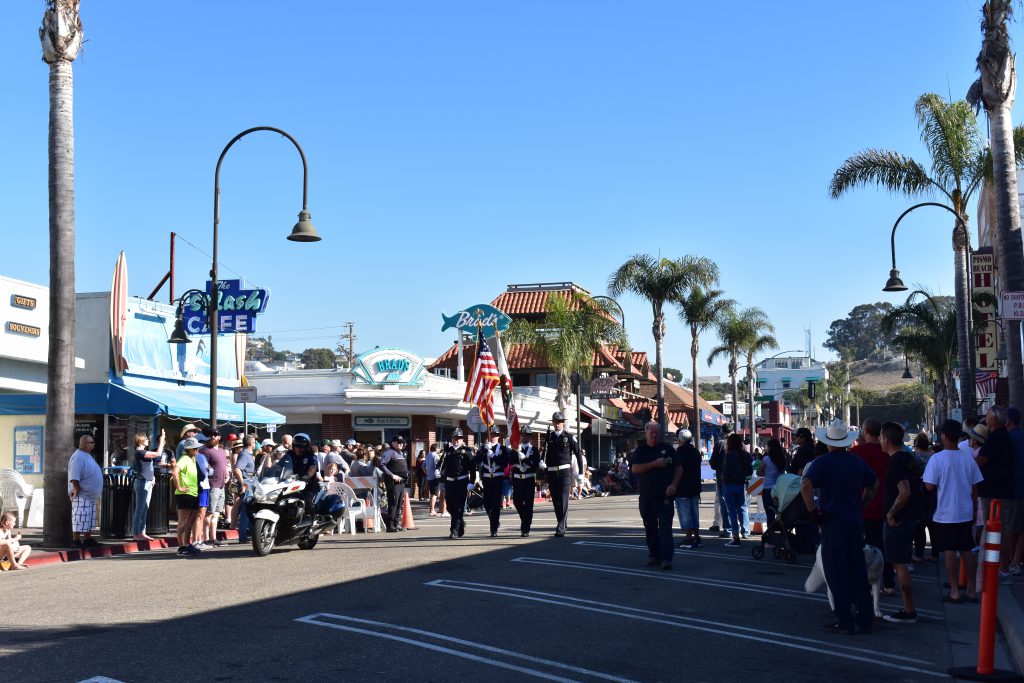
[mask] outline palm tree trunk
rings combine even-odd
[[[701,451],[701,420],[699,404],[698,360],[699,348],[698,334],[691,327],[691,334],[692,338],[691,347],[692,373],[693,383],[692,382],[693,408],[693,425],[691,429],[694,439],[693,444]]]
[[[667,430],[667,417],[665,411],[663,368],[663,341],[665,333],[665,327],[664,314],[659,311],[654,318],[653,331],[656,344],[657,406],[658,416],[658,420],[663,438],[665,437]]]
[[[738,369],[738,363],[734,355],[729,366],[732,388],[732,414],[733,430],[739,432],[738,413],[738,402],[739,402],[737,377]]]
[[[958,366],[960,378],[960,405],[964,419],[976,411],[974,384],[974,348],[970,331],[971,307],[967,269],[967,246],[963,233],[959,227],[955,225],[953,237],[955,277],[954,285],[955,303],[957,311],[957,342]]]
[[[1011,93],[1009,100],[1002,106],[989,110],[991,145],[995,178],[994,186],[997,220],[996,228],[997,238],[996,254],[1003,291],[1024,291],[1024,249],[1022,245],[1021,226],[1015,158],[1015,152],[1010,109],[1014,98]],[[1004,342],[1006,346],[1010,406],[1024,406],[1024,368],[1021,351],[1021,321],[1009,321],[1004,333]]]
[[[67,546],[70,540],[70,504],[67,492],[67,467],[73,448],[75,401],[74,355],[75,351],[74,182],[73,82],[71,61],[60,59],[50,64],[49,92],[50,106],[48,145],[49,228],[50,244],[49,317],[47,387],[44,452],[45,471],[44,478],[44,543],[48,546]]]

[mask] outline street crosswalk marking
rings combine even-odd
[[[768,639],[773,647],[796,649],[830,657],[845,659],[930,676],[948,678],[948,673],[909,665],[914,664],[930,665],[930,661],[886,653],[871,649],[846,646],[837,643],[710,620],[579,598],[570,595],[542,592],[506,585],[499,585],[443,579],[438,579],[423,584],[427,586],[483,593],[553,605],[560,609],[571,608],[618,617],[667,625],[685,629],[710,633],[716,636],[753,641],[763,645]]]
[[[350,616],[328,613],[317,613],[295,619],[297,622],[351,632],[401,642],[419,647],[549,680],[570,683],[575,679],[564,678],[535,669],[483,657],[467,652],[425,642],[421,639],[431,639],[454,644],[470,649],[487,652],[500,656],[520,659],[585,676],[622,683],[635,683],[633,680],[560,662],[496,647],[482,643],[470,641],[425,630]],[[382,628],[415,635],[418,639],[380,632]],[[378,631],[351,625],[358,624],[375,627]]]

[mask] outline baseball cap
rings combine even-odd
[[[226,443],[232,444],[240,440],[238,434],[234,433],[229,433],[225,438]]]
[[[270,438],[266,438],[260,443],[261,447],[272,446],[276,446],[277,444]]]
[[[353,438],[351,438],[346,441],[346,445],[348,446],[352,446],[357,445],[357,441]]]
[[[405,439],[403,435],[397,434],[390,439],[392,443],[396,442],[405,443]]]
[[[205,433],[199,432],[201,433],[197,433],[193,439],[199,443],[203,443],[208,442],[209,438]]]

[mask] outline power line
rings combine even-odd
[[[263,289],[259,284],[252,283],[251,279],[240,273],[222,262],[218,261],[218,266],[236,275],[247,283],[252,285],[255,289]],[[176,232],[175,237],[205,256],[212,261],[213,256],[201,249],[185,238],[181,234]]]

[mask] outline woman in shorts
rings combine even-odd
[[[174,496],[178,514],[177,533],[178,548],[177,555],[182,556],[191,556],[199,553],[191,543],[191,534],[199,504],[198,498],[199,494],[198,473],[196,461],[196,453],[199,447],[199,442],[195,439],[190,437],[184,441],[183,455],[177,459],[172,470],[172,479],[174,486]]]

